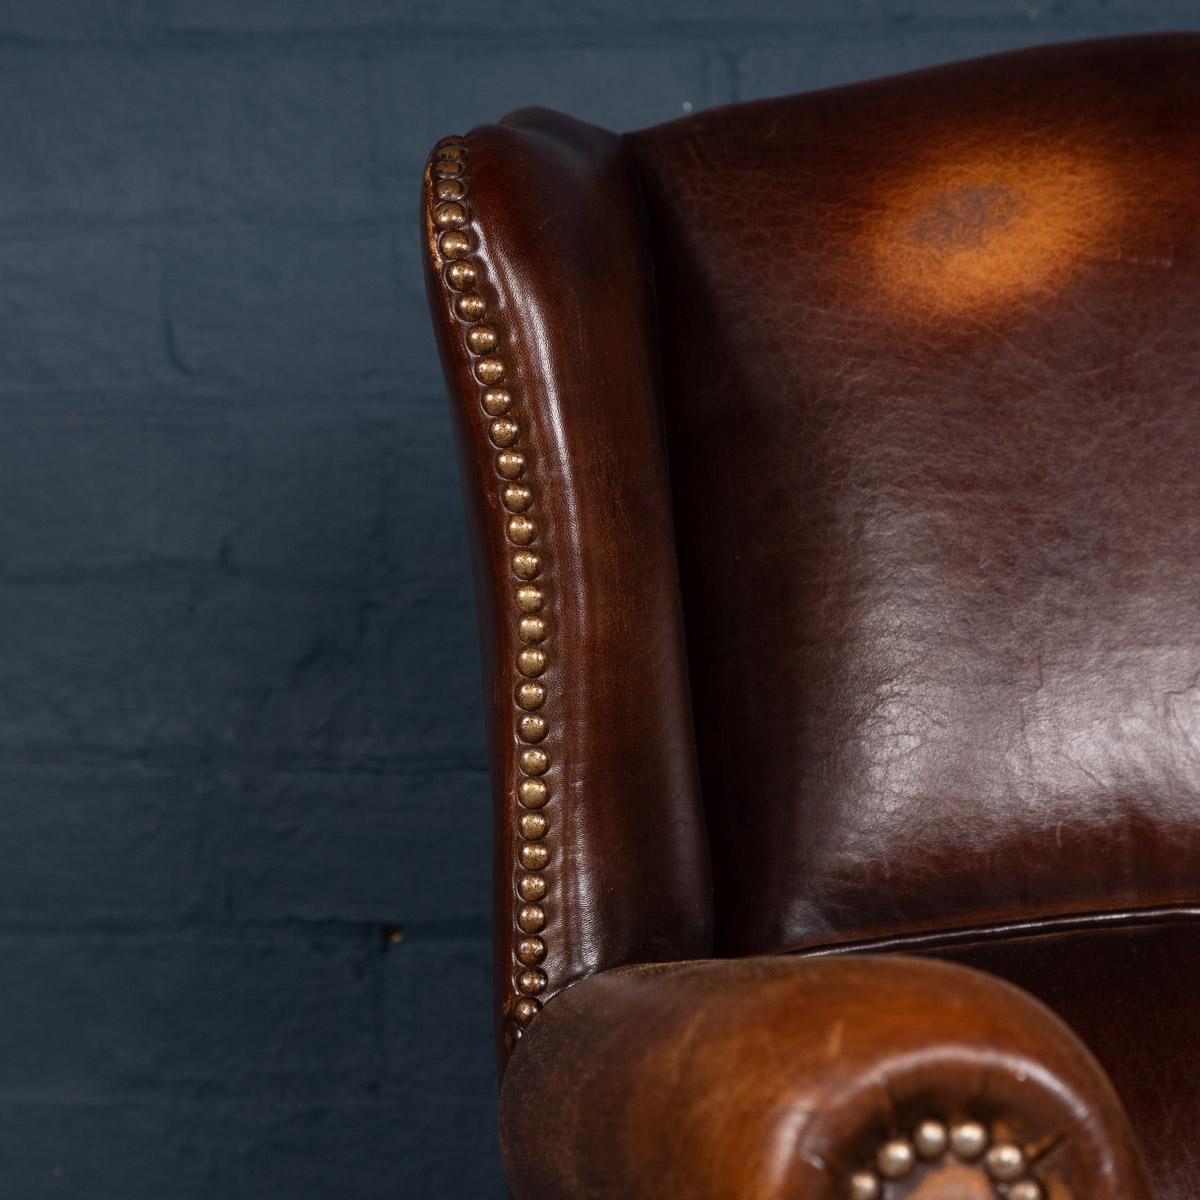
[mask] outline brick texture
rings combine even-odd
[[[488,790],[469,566],[449,425],[419,278],[416,190],[425,152],[438,136],[537,102],[619,129],[656,123],[705,106],[832,84],[1037,42],[1200,25],[1200,3],[1171,0],[771,0],[735,5],[715,0],[470,0],[444,7],[395,0],[6,0],[0,3],[0,790],[0,1196],[32,1200],[384,1200],[505,1196],[496,1147],[488,991]]]

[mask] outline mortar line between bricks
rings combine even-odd
[[[146,943],[223,943],[277,942],[282,936],[294,941],[361,941],[366,946],[387,947],[394,932],[401,931],[398,947],[412,941],[423,942],[492,937],[491,914],[482,912],[461,917],[410,921],[397,916],[366,919],[311,918],[284,916],[272,919],[240,920],[230,916],[219,921],[201,921],[190,917],[173,920],[93,920],[68,924],[63,922],[7,919],[0,921],[0,940],[24,945],[33,936],[54,940],[97,942],[118,941],[129,944]]]
[[[494,50],[498,38],[523,50],[600,49],[656,49],[678,51],[681,45],[777,44],[793,39],[810,39],[824,46],[887,35],[1010,33],[1034,32],[1039,36],[1078,39],[1080,22],[1086,20],[1089,35],[1181,27],[1180,21],[1195,24],[1195,6],[1187,2],[1156,11],[1150,21],[1142,11],[1069,13],[1024,18],[1015,11],[912,19],[883,13],[850,23],[843,20],[754,20],[752,16],[731,20],[654,20],[632,23],[611,21],[548,28],[543,24],[488,23],[475,19],[446,26],[423,24],[315,28],[311,30],[145,30],[88,38],[58,38],[35,34],[0,34],[0,54],[125,52],[136,58],[145,52],[263,54],[309,50],[322,57],[382,58],[392,55],[417,56],[442,47],[451,52],[466,46]]]
[[[204,218],[167,208],[148,209],[144,214],[108,215],[91,211],[75,212],[63,209],[59,215],[0,219],[0,243],[63,236],[76,239],[95,233],[110,234],[116,232],[158,234],[164,224],[170,225],[170,233],[263,232],[311,235],[315,233],[366,234],[393,236],[409,215],[398,210],[380,211],[364,217],[322,219],[263,207],[255,212],[226,214]],[[169,250],[172,244],[169,240],[165,244]]]
[[[69,746],[58,752],[53,747],[39,749],[45,757],[35,758],[26,749],[0,749],[0,772],[19,770],[58,772],[83,769],[127,772],[131,766],[147,777],[201,769],[209,775],[234,774],[256,777],[276,778],[333,776],[345,778],[374,778],[428,782],[429,778],[453,774],[476,775],[484,783],[490,778],[490,768],[485,764],[433,761],[410,765],[411,759],[367,763],[309,762],[274,763],[267,759],[216,755],[202,752],[169,754],[141,749],[98,751],[91,755],[70,754]]]

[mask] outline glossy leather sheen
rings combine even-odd
[[[1190,922],[1135,928],[1108,928],[994,941],[939,951],[941,956],[991,972],[1028,990],[1064,1019],[1093,1052],[1115,1086],[1143,1150],[1158,1200],[1194,1200],[1200,1193],[1200,924]]]
[[[1178,36],[1051,47],[815,94],[715,110],[627,138],[647,188],[658,285],[668,436],[702,776],[714,860],[718,952],[755,953],[1023,919],[1189,903],[1200,896],[1200,37]]]
[[[515,1200],[742,1200],[844,1200],[850,1173],[871,1163],[880,1144],[926,1120],[978,1119],[1026,1151],[1049,1200],[1151,1200],[1143,1168],[1113,1090],[1089,1054],[1063,1024],[1024,993],[985,974],[917,958],[854,956],[833,960],[772,958],[621,969],[577,984],[548,1005],[513,1056],[501,1091],[501,1125],[510,1182]],[[942,1162],[888,1188],[889,1199],[994,1200],[997,1194],[980,1171]]]
[[[700,805],[660,412],[647,230],[638,181],[617,137],[552,114],[526,113],[470,133],[465,173],[474,261],[482,274],[477,286],[499,335],[520,436],[516,446],[529,463],[521,481],[531,487],[547,623],[544,715],[550,730],[541,745],[550,756],[546,882],[545,999],[572,980],[616,964],[708,955],[713,947],[708,844]],[[474,527],[485,661],[492,672],[491,738],[496,799],[496,982],[501,1021],[514,996],[517,891],[517,753],[518,617],[501,486],[464,334],[438,270],[429,271],[429,292],[459,428],[466,491]],[[427,263],[436,264],[433,230],[427,227]]]
[[[1158,1200],[1200,1196],[1200,585],[1200,37],[1184,35],[1048,48],[817,94],[717,110],[622,139],[551,113],[526,112],[468,135],[465,180],[474,261],[514,394],[546,601],[547,837],[543,1010],[518,997],[516,658],[521,649],[500,486],[464,330],[441,278],[435,230],[426,223],[430,297],[459,426],[476,547],[496,789],[497,987],[502,1041],[527,1022],[502,1084],[505,1153],[517,1197],[833,1197],[875,1143],[926,1113],[980,1116],[1031,1148],[1052,1200],[1148,1200],[1149,1190],[1112,1088],[1066,1028],[999,975],[1041,997],[1076,1029],[1112,1075],[1148,1151]],[[887,1200],[987,1196],[980,1180],[940,1169],[886,1190]],[[797,957],[648,965],[663,960],[795,951]],[[927,961],[935,955],[984,968],[990,976]]]

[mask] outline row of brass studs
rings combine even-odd
[[[508,515],[504,531],[512,549],[510,559],[521,648],[516,657],[516,732],[521,743],[516,798],[521,811],[517,822],[519,862],[523,872],[517,882],[518,897],[515,994],[510,1011],[516,1023],[509,1036],[515,1039],[541,1008],[537,997],[547,988],[548,979],[540,965],[547,954],[542,934],[545,924],[546,869],[551,855],[544,841],[550,826],[544,810],[551,793],[544,777],[550,767],[550,757],[540,745],[549,729],[542,710],[547,690],[538,680],[548,667],[543,644],[548,634],[544,592],[537,582],[542,570],[541,556],[531,547],[539,532],[531,514],[536,498],[525,481],[526,459],[518,448],[522,433],[513,413],[514,397],[506,382],[507,369],[497,329],[487,321],[487,304],[477,289],[480,272],[473,258],[465,178],[466,142],[461,136],[444,137],[435,148],[432,168],[434,204],[432,212],[445,283],[453,294],[453,311],[466,326],[465,345],[472,358],[472,370],[481,388],[479,401],[488,419],[488,437],[496,452],[495,467],[501,481],[501,501]]]
[[[1043,1200],[1043,1192],[1038,1182],[1028,1175],[1028,1161],[1020,1147],[1009,1141],[993,1141],[986,1127],[978,1121],[962,1121],[948,1127],[939,1120],[925,1120],[918,1125],[910,1137],[903,1136],[889,1139],[878,1148],[871,1167],[857,1171],[849,1179],[847,1190],[848,1200],[882,1200],[887,1182],[903,1180],[912,1174],[919,1161],[931,1163],[941,1159],[948,1153],[962,1163],[982,1163],[982,1168],[1005,1200]]]

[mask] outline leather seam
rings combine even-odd
[[[784,953],[800,957],[826,957],[845,954],[933,949],[1073,932],[1089,932],[1200,920],[1200,905],[1189,903],[1134,909],[1110,910],[1086,914],[1066,914],[1024,921],[1001,922],[920,933],[883,936],[794,948]]]

